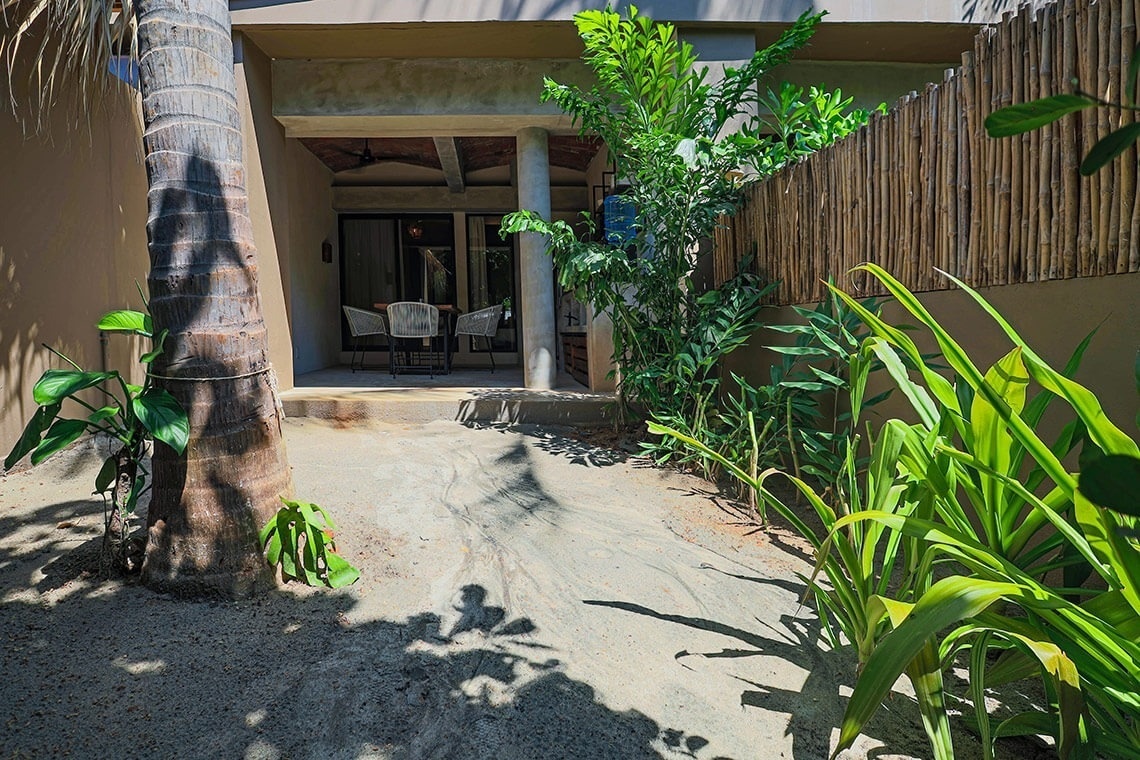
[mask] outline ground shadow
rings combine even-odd
[[[528,424],[514,424],[467,421],[463,425],[471,429],[497,431],[504,434],[520,434],[533,440],[537,448],[551,455],[565,458],[574,464],[590,467],[607,467],[626,462],[632,459],[628,453],[620,450],[594,445],[575,436],[575,431],[569,428]]]
[[[49,606],[21,593],[23,574],[42,557],[4,558],[0,570],[7,589],[0,613],[6,648],[0,671],[5,687],[0,693],[0,756],[329,758],[374,756],[422,758],[611,758],[706,757],[707,739],[674,726],[662,726],[636,710],[616,711],[602,703],[591,686],[568,676],[531,619],[509,618],[480,585],[468,585],[456,591],[453,615],[422,612],[407,618],[349,621],[358,600],[350,593],[295,594],[283,591],[242,602],[176,600],[138,587],[113,583],[74,583]],[[58,503],[29,518],[49,521],[72,507]]]

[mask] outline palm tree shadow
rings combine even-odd
[[[346,592],[298,596],[284,591],[246,602],[177,601],[138,587],[111,584],[79,588],[48,608],[31,601],[7,601],[0,607],[7,652],[0,664],[5,689],[0,701],[0,718],[10,730],[0,733],[0,755],[42,755],[226,757],[328,757],[607,758],[707,757],[708,739],[676,727],[662,726],[636,710],[616,711],[604,705],[591,685],[569,677],[530,619],[509,617],[488,601],[485,589],[471,584],[456,593],[459,622],[425,611],[403,619],[350,620],[358,598]]]
[[[583,600],[587,605],[613,608],[698,630],[723,635],[734,642],[721,649],[712,651],[679,650],[674,658],[686,668],[685,660],[696,657],[713,660],[736,660],[756,657],[777,658],[792,667],[773,670],[774,683],[763,683],[736,675],[731,676],[750,687],[740,693],[741,708],[756,708],[789,716],[785,734],[792,739],[792,758],[807,760],[830,756],[832,735],[841,724],[846,704],[842,693],[854,684],[855,660],[848,648],[830,651],[821,647],[821,623],[806,607],[795,615],[781,615],[777,626],[757,620],[765,632],[750,631],[705,618],[667,613],[634,603],[614,600]],[[886,706],[886,712],[898,714],[898,719],[918,725],[918,713],[913,701],[898,697]],[[775,586],[803,597],[804,586],[794,582],[725,573],[741,579]],[[798,681],[800,671],[805,674],[798,688],[788,688],[789,679]],[[925,744],[917,744],[919,754],[925,749]]]
[[[267,582],[248,549],[267,515],[260,515],[257,506],[286,492],[288,467],[280,434],[280,410],[269,360],[265,325],[261,315],[255,253],[247,199],[240,175],[224,177],[207,149],[199,148],[177,176],[181,183],[151,191],[152,210],[148,224],[151,307],[157,329],[170,329],[165,352],[155,361],[152,371],[185,408],[198,446],[183,456],[158,443],[153,457],[154,489],[147,522],[150,543],[143,575],[156,587],[178,588],[183,593],[238,595],[244,592],[233,583]],[[245,574],[222,571],[203,576],[201,589],[194,586],[195,567],[211,554],[224,563],[244,563]],[[190,514],[197,504],[213,510],[208,516]],[[200,526],[205,518],[212,526],[204,533]]]

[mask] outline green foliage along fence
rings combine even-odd
[[[824,297],[828,276],[861,294],[882,294],[881,286],[865,274],[845,275],[856,264],[871,261],[894,273],[913,292],[951,287],[934,269],[942,269],[977,287],[1140,271],[1140,198],[1137,194],[1137,151],[1134,145],[1094,176],[1080,177],[1077,167],[1091,146],[1114,129],[1137,121],[1137,113],[1113,108],[1091,109],[1027,134],[999,140],[987,137],[982,122],[996,108],[1073,90],[1073,79],[1092,95],[1117,99],[1125,91],[1140,5],[1136,0],[1064,0],[1041,7],[1024,6],[1017,14],[981,32],[957,69],[948,70],[943,82],[902,98],[888,115],[874,117],[866,127],[750,189],[746,207],[717,231],[715,269],[718,282],[730,278],[753,250],[760,275],[781,285],[768,299],[781,304],[817,302]]]

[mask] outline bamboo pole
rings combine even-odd
[[[982,286],[992,284],[992,265],[996,248],[996,212],[997,178],[999,170],[999,146],[996,141],[982,140],[984,162],[983,177],[985,185],[984,203],[982,207],[983,221],[983,247],[979,252],[977,284]],[[982,56],[978,57],[982,74],[979,78],[981,86],[979,98],[979,119],[983,122],[994,109],[995,75],[995,58],[993,50],[994,31],[991,27],[978,36],[983,42]]]
[[[1004,139],[997,142],[999,154],[996,163],[997,174],[995,178],[995,214],[993,222],[995,228],[994,247],[991,253],[991,271],[990,284],[1007,284],[1011,241],[1011,208],[1013,161],[1013,140]],[[998,28],[994,85],[991,103],[994,111],[1012,104],[1012,54],[1010,42],[1011,24],[1007,15],[1006,22]]]
[[[930,249],[924,274],[927,291],[936,287],[936,268],[944,269],[949,229],[943,218],[946,210],[941,187],[946,175],[946,152],[943,140],[950,138],[941,121],[941,85],[931,84],[928,88],[928,103],[926,117],[926,128],[921,137],[924,153],[929,153],[928,163],[934,175],[928,181],[924,210],[926,246]]]
[[[1075,270],[1066,269],[1066,277],[1085,276],[1095,270],[1096,225],[1094,220],[1098,219],[1100,207],[1099,174],[1095,174],[1090,177],[1078,179],[1080,207],[1077,248],[1078,256]],[[1098,87],[1097,78],[1098,46],[1096,20],[1099,5],[1080,3],[1076,9],[1076,29],[1084,34],[1083,42],[1078,51],[1076,79],[1087,87],[1094,90]],[[1080,125],[1078,157],[1084,155],[1097,141],[1097,116],[1084,111],[1076,115]]]
[[[953,118],[958,128],[958,139],[956,185],[958,243],[955,250],[954,274],[960,278],[966,277],[966,263],[971,239],[970,228],[972,221],[971,209],[973,201],[970,194],[970,173],[971,155],[970,134],[966,109],[967,92],[972,85],[966,75],[965,57],[963,57],[962,75],[957,78],[954,101]]]
[[[982,233],[982,215],[981,208],[983,203],[981,166],[983,162],[983,141],[978,111],[979,78],[976,74],[977,55],[975,51],[965,51],[962,56],[964,110],[966,121],[966,132],[969,143],[968,163],[965,173],[965,181],[969,183],[970,193],[970,208],[968,240],[966,258],[961,275],[966,282],[973,284],[978,283],[978,269],[977,265]]]
[[[1102,186],[1102,211],[1101,215],[1103,244],[1099,252],[1098,265],[1098,274],[1104,275],[1116,272],[1117,253],[1119,249],[1120,207],[1116,194],[1122,179],[1123,164],[1118,158],[1107,167],[1111,172]],[[1111,92],[1110,98],[1118,103],[1124,97],[1120,87],[1121,43],[1121,15],[1119,2],[1109,1],[1101,8],[1102,28],[1107,36],[1107,45],[1101,42],[1102,69],[1105,75],[1104,92]],[[1102,115],[1101,136],[1113,131],[1120,123],[1120,109],[1099,109]]]
[[[960,146],[956,104],[958,79],[953,69],[949,69],[944,72],[944,80],[940,90],[941,97],[940,110],[941,120],[946,138],[944,142],[940,141],[943,158],[943,178],[939,188],[941,196],[941,221],[944,231],[945,246],[940,264],[943,271],[954,273],[957,256],[959,230],[957,189],[958,185],[957,165]]]
[[[1024,221],[1024,249],[1021,255],[1023,282],[1032,282],[1037,280],[1039,216],[1041,202],[1034,196],[1039,186],[1039,162],[1040,134],[1035,129],[1022,140],[1023,164],[1025,168],[1023,197]],[[1039,86],[1039,30],[1036,13],[1027,18],[1023,43],[1026,54],[1026,69],[1024,99],[1030,101],[1041,97]]]
[[[879,172],[880,180],[877,186],[878,193],[877,224],[879,232],[879,242],[875,260],[890,272],[890,202],[891,178],[890,173]],[[882,158],[876,166],[877,171],[882,165],[889,165],[891,158],[888,139],[889,126],[894,117],[882,116],[876,125],[877,137],[877,154]],[[873,282],[867,280],[867,293],[874,287]]]
[[[1007,178],[1010,190],[1008,200],[1008,222],[1009,236],[1004,251],[1005,264],[1002,270],[1002,283],[1015,283],[1023,281],[1022,250],[1025,237],[1027,220],[1022,210],[1023,169],[1026,162],[1022,160],[1024,153],[1023,143],[1029,138],[1023,134],[1012,140],[1006,140],[1009,171]],[[1014,16],[1006,30],[1007,42],[1004,49],[1004,57],[1007,62],[1008,95],[1012,104],[1024,102],[1024,70],[1025,6]]]
[[[1119,157],[1119,214],[1117,227],[1119,234],[1117,253],[1114,272],[1121,273],[1128,271],[1128,262],[1135,239],[1132,231],[1135,218],[1132,212],[1132,199],[1136,193],[1137,163],[1137,152],[1133,143]],[[1136,41],[1135,9],[1132,2],[1126,0],[1122,4],[1121,12],[1120,49],[1120,70],[1121,76],[1118,91],[1123,95],[1129,87],[1128,74]],[[1134,123],[1134,114],[1126,109],[1121,112],[1119,123],[1121,127]]]
[[[1110,227],[1112,210],[1117,204],[1113,202],[1113,185],[1115,162],[1111,162],[1096,173],[1096,187],[1099,197],[1099,208],[1094,220],[1097,226],[1094,270],[1085,274],[1104,275],[1108,273],[1107,263],[1110,256],[1115,260],[1115,251],[1110,249]],[[1113,38],[1111,8],[1117,4],[1110,1],[1097,3],[1095,7],[1096,22],[1095,27],[1098,41],[1097,56],[1097,93],[1114,100],[1118,95],[1112,83],[1112,73],[1109,67],[1109,55]],[[1097,108],[1095,112],[1097,141],[1111,131],[1110,123],[1111,111],[1107,108]]]
[[[1057,272],[1051,272],[1051,278],[1072,277],[1076,270],[1076,253],[1078,230],[1082,210],[1077,175],[1077,151],[1072,149],[1078,146],[1076,116],[1068,116],[1061,121],[1061,145],[1066,147],[1059,151],[1062,157],[1061,173],[1063,184],[1063,197],[1061,201],[1063,220],[1061,239],[1064,247]],[[1061,83],[1071,82],[1077,74],[1076,51],[1077,40],[1076,13],[1073,0],[1064,0],[1061,12],[1062,53],[1061,58]]]

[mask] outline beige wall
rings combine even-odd
[[[287,143],[289,202],[289,243],[290,281],[289,315],[293,345],[294,373],[300,374],[339,363],[341,334],[340,329],[339,253],[336,215],[331,204],[331,172],[297,140],[289,139]],[[322,244],[327,241],[332,247],[332,263],[324,263],[321,257]]]
[[[1094,328],[1101,325],[1085,356],[1076,379],[1096,393],[1109,418],[1128,433],[1137,436],[1136,417],[1140,404],[1133,367],[1140,347],[1140,273],[1094,278],[1086,278],[988,288],[981,291],[1038,354],[1060,371],[1076,346]],[[920,300],[961,345],[983,371],[1013,347],[1004,334],[967,295],[959,291],[939,291],[920,294]],[[760,346],[780,341],[777,334],[761,330],[752,340],[751,345],[733,355],[727,367],[756,383],[767,382],[771,355]],[[874,409],[872,425],[890,417],[913,418],[901,394],[895,393],[891,399]],[[1045,432],[1050,441],[1062,425],[1061,403],[1055,403]],[[906,318],[897,305],[888,304],[883,314],[894,324],[916,322]],[[772,323],[799,321],[790,308],[781,308],[766,317]],[[868,397],[891,387],[888,378],[880,377],[868,392]],[[917,333],[923,350],[934,350],[927,333]]]
[[[239,107],[242,112],[244,148],[251,217],[259,261],[259,277],[262,306],[269,332],[270,354],[282,390],[293,387],[294,375],[336,363],[339,346],[338,267],[336,251],[332,265],[320,261],[321,244],[325,239],[336,246],[336,219],[331,202],[331,172],[295,140],[286,138],[284,130],[272,114],[272,68],[269,59],[251,42],[238,38],[235,47]]]
[[[44,370],[62,365],[41,346],[44,342],[60,350],[88,369],[100,370],[102,361],[96,322],[104,312],[118,308],[142,308],[134,283],[144,284],[149,267],[146,249],[146,181],[141,159],[141,130],[134,91],[116,83],[100,105],[91,110],[87,127],[71,128],[65,106],[73,94],[66,90],[60,94],[61,107],[50,116],[47,136],[26,138],[6,107],[0,110],[0,145],[4,154],[0,190],[0,384],[0,456],[6,455],[36,406],[31,397],[32,386]],[[138,346],[122,336],[108,338],[109,368],[135,371]],[[0,82],[0,98],[8,102],[7,86]]]

